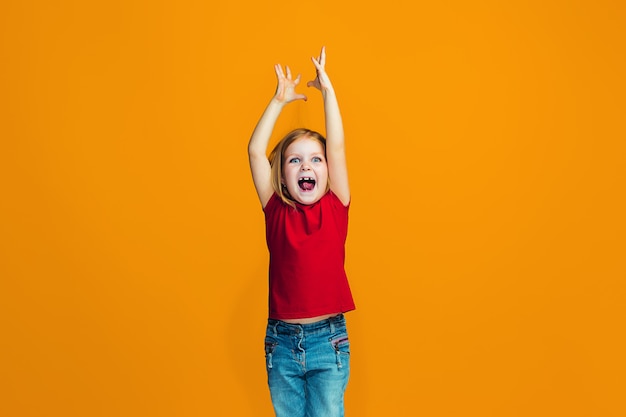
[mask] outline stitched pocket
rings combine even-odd
[[[329,339],[331,345],[336,354],[336,360],[337,368],[340,369],[343,367],[344,362],[349,361],[350,349],[350,343],[347,334],[343,333],[334,336]]]
[[[265,349],[266,365],[269,371],[273,366],[272,361],[273,354],[275,349],[278,344],[276,341],[268,337],[266,337],[265,342]]]
[[[343,334],[330,338],[330,343],[333,348],[337,353],[350,354],[350,343],[347,334]]]

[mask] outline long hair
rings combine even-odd
[[[310,138],[318,141],[322,145],[324,152],[324,157],[326,157],[326,139],[318,132],[303,128],[298,128],[290,132],[276,144],[269,156],[269,160],[271,167],[271,180],[273,188],[283,202],[296,209],[294,200],[292,199],[282,181],[283,174],[284,154],[290,144],[301,138]],[[327,183],[327,189],[330,187]]]

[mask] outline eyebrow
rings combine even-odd
[[[303,154],[297,153],[291,153],[287,154],[283,154],[285,159],[293,157],[298,157],[303,158],[304,156]],[[318,156],[321,157],[326,158],[326,154],[323,152],[315,152],[311,154],[310,153],[310,157],[314,157]]]

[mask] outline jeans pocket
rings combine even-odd
[[[272,364],[272,360],[273,354],[275,349],[278,344],[276,341],[268,337],[266,337],[265,342],[265,349],[266,365],[269,371],[273,366]]]
[[[350,344],[348,336],[346,333],[341,333],[329,338],[329,341],[335,353],[337,366],[340,370],[343,367],[342,358],[344,362],[349,360],[350,350]]]

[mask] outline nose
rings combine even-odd
[[[306,171],[310,170],[310,168],[308,164],[308,162],[307,164],[306,162],[302,164],[301,169],[302,171]]]

